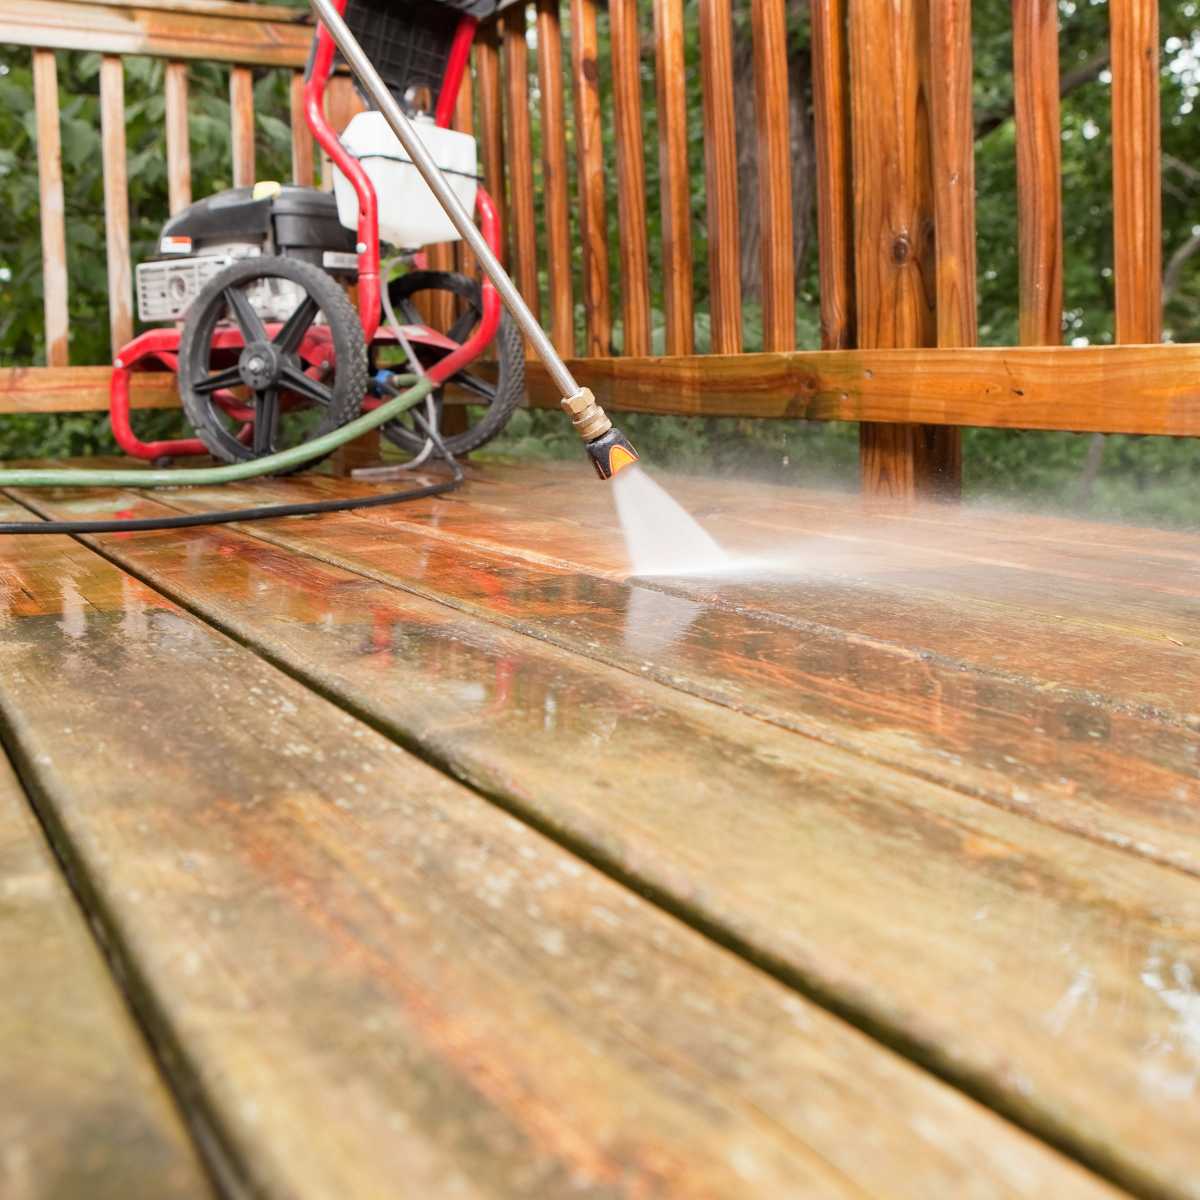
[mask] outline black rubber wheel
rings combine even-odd
[[[493,345],[497,355],[495,384],[468,370],[460,371],[433,395],[440,424],[444,390],[451,389],[483,411],[470,413],[473,419],[466,430],[444,438],[448,451],[457,456],[480,448],[501,432],[525,393],[524,348],[520,332],[504,309]],[[458,273],[421,270],[409,272],[388,284],[389,296],[398,320],[406,324],[426,324],[413,300],[420,292],[447,291],[462,302],[462,311],[446,334],[452,340],[460,343],[466,340],[482,315],[482,288],[480,282]],[[408,414],[382,426],[384,435],[395,445],[415,455],[421,451],[427,441],[423,432]],[[413,347],[426,369],[441,359],[446,351],[425,346]]]
[[[178,372],[182,408],[199,437],[215,457],[228,463],[260,458],[336,430],[359,414],[367,383],[367,352],[361,322],[341,286],[323,270],[300,260],[281,257],[261,257],[236,261],[208,282],[190,309],[181,335]],[[299,301],[286,320],[271,333],[250,302],[246,288],[262,280],[285,282],[300,289]],[[215,347],[214,336],[219,329],[236,330],[231,347]],[[252,412],[254,437],[248,442],[239,441],[238,432]],[[306,338],[320,317],[328,332],[328,340]],[[217,399],[218,392],[240,409],[231,414]],[[290,474],[316,464],[316,459],[278,473]]]

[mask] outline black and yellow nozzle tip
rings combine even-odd
[[[573,425],[584,441],[587,452],[600,479],[609,481],[622,470],[638,461],[639,455],[627,438],[614,426],[589,390],[585,388],[561,401],[563,409],[571,416]]]

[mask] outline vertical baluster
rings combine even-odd
[[[231,69],[230,80],[230,97],[233,173],[234,187],[249,186],[255,182],[255,151],[253,93],[253,80],[250,68],[236,66]]]
[[[578,168],[578,197],[583,258],[583,275],[587,333],[586,352],[588,356],[604,356],[610,353],[611,323],[601,108],[599,94],[598,45],[596,0],[571,0],[572,66],[575,113],[575,131]]]
[[[645,128],[643,123],[640,67],[641,41],[638,19],[638,0],[610,0],[609,7],[618,205],[623,336],[623,353],[634,357],[651,354],[651,307],[648,264],[645,169]]]
[[[313,139],[307,123],[304,108],[304,81],[302,72],[292,72],[289,84],[289,101],[292,153],[292,181],[301,186],[312,187],[314,179],[314,168]]]
[[[65,210],[61,152],[60,122],[56,59],[53,50],[35,49],[33,53],[33,78],[37,139],[38,175],[42,252],[46,363],[52,367],[67,366],[69,361],[68,279],[66,255]]]
[[[100,96],[108,293],[111,344],[114,357],[133,336],[132,292],[126,152],[123,65],[119,57],[106,55],[101,59]]]
[[[523,2],[507,8],[501,18],[501,31],[504,71],[504,102],[509,191],[510,235],[509,241],[514,278],[522,295],[536,315],[540,309],[533,172],[533,159],[528,78],[527,7]]]
[[[169,62],[166,67],[164,85],[166,140],[169,207],[172,215],[191,204],[192,194],[189,135],[187,65],[182,62]]]
[[[707,205],[711,338],[713,352],[735,354],[742,350],[742,323],[740,271],[740,242],[737,179],[738,175],[732,71],[732,25],[730,0],[701,0],[699,9]]]
[[[539,89],[541,94],[541,129],[543,173],[542,186],[547,242],[547,259],[549,282],[550,334],[555,347],[566,357],[574,353],[574,306],[572,280],[562,48],[559,0],[537,0],[537,50]]]
[[[508,212],[505,200],[505,167],[499,43],[497,22],[491,22],[481,28],[477,37],[475,50],[477,81],[480,103],[481,143],[483,154],[483,169],[485,185],[496,206],[501,232],[500,259],[507,264]]]

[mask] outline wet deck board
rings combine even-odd
[[[405,750],[78,542],[34,538],[0,544],[0,559],[12,588],[0,695],[7,730],[95,895],[96,915],[120,946],[130,995],[169,1050],[169,1074],[183,1102],[206,1126],[229,1188],[267,1196],[346,1197],[404,1194],[438,1196],[888,1194],[1100,1196],[1109,1190],[1082,1169],[685,925]],[[311,564],[294,556],[290,577],[273,580],[247,557],[260,545],[233,531],[109,538],[107,547],[165,549],[239,579],[285,626],[321,628],[339,579],[323,578],[313,594],[297,585]],[[357,619],[357,656],[372,664],[374,619],[357,603],[356,580],[341,578],[346,613]]]
[[[156,1066],[111,977],[11,767],[0,752],[0,1098],[0,1194],[7,1200],[150,1200],[198,1200],[214,1196]],[[6,638],[12,627],[0,619],[0,637]]]

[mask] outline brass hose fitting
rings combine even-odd
[[[596,403],[593,393],[588,388],[581,388],[576,394],[561,401],[562,408],[571,418],[574,427],[585,442],[592,442],[606,434],[612,427],[612,423],[601,406]]]

